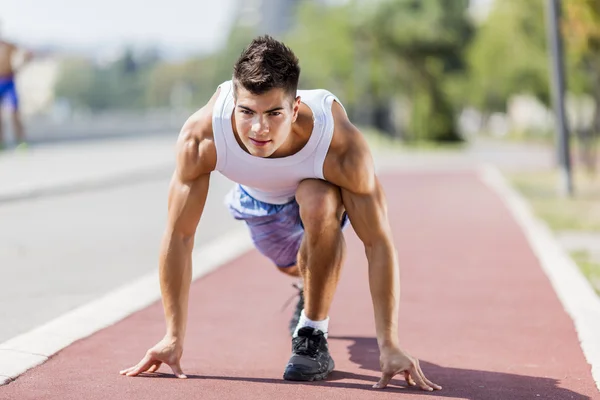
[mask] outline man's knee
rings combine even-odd
[[[296,199],[300,207],[300,216],[303,224],[306,230],[316,229],[318,230],[329,224],[334,224],[338,225],[344,210],[341,196],[340,189],[336,186],[324,181],[313,179],[308,179],[301,182],[296,194]]]

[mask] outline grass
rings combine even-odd
[[[406,147],[404,143],[400,140],[392,137],[388,135],[382,133],[372,128],[359,127],[359,129],[365,138],[367,142],[372,149],[380,150],[399,151],[405,151]]]
[[[564,198],[559,195],[558,190],[559,179],[557,172],[521,172],[507,174],[513,184],[529,201],[538,217],[544,220],[554,230],[600,231],[600,177],[596,178],[580,173],[574,175],[575,195],[571,198]]]
[[[512,183],[530,203],[536,216],[545,221],[553,231],[577,231],[600,232],[600,177],[595,178],[582,173],[574,174],[575,195],[571,198],[565,198],[559,195],[558,188],[558,174],[554,172],[522,172],[508,174],[508,178]],[[600,260],[592,258],[587,251],[573,251],[570,255],[595,290],[600,296]]]
[[[571,252],[570,254],[572,258],[577,264],[582,272],[586,277],[593,287],[598,295],[600,295],[600,261],[594,260],[590,257],[589,253],[585,251],[577,251],[575,252]]]
[[[367,127],[359,127],[359,128],[371,148],[380,151],[397,151],[412,152],[416,151],[435,152],[454,151],[462,149],[467,143],[442,143],[430,141],[408,142],[403,141],[385,134],[373,128]]]
[[[552,146],[555,144],[555,138],[553,132],[546,132],[538,134],[534,134],[522,132],[511,131],[507,134],[503,136],[499,137],[484,133],[482,135],[491,139],[508,142],[524,143],[533,144],[547,145]]]

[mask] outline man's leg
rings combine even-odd
[[[345,245],[340,224],[343,213],[343,207],[339,188],[323,181],[315,180],[305,180],[300,185],[296,193],[296,199],[299,205],[304,232],[298,255],[298,266],[304,280],[304,309],[292,340],[292,355],[284,371],[284,380],[310,381],[325,379],[334,368],[334,363],[329,353],[327,338],[328,313],[339,278],[345,253]]]
[[[300,214],[305,231],[301,244],[298,259],[298,265],[304,281],[305,289],[305,314],[310,320],[319,321],[327,318],[338,282],[345,253],[345,243],[340,223],[344,210],[339,188],[324,181],[310,179],[302,182],[298,188],[296,198],[300,206]]]
[[[0,96],[0,150],[2,150],[5,146],[3,130],[2,113],[2,99]]]
[[[18,144],[25,143],[25,134],[23,125],[21,117],[18,108],[15,108],[12,113],[12,121],[14,129],[15,135],[16,140]]]
[[[16,86],[13,80],[8,87],[7,94],[7,98],[9,103],[12,110],[12,122],[14,130],[16,142],[19,144],[25,143],[25,134],[23,125],[19,109],[19,99]]]
[[[3,127],[2,118],[2,114],[4,106],[7,102],[8,98],[8,92],[10,88],[11,81],[4,79],[0,76],[0,150],[4,148],[5,144],[4,140]]]

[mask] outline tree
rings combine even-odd
[[[94,68],[92,63],[85,59],[73,58],[69,58],[64,60],[61,64],[55,87],[55,93],[57,97],[68,100],[71,106],[75,108],[88,108],[89,104],[89,96],[94,78]]]
[[[495,2],[492,10],[486,21],[480,28],[468,52],[468,58],[471,74],[468,90],[464,92],[469,96],[469,102],[484,112],[505,111],[509,97],[518,93],[530,93],[547,105],[549,104],[548,57],[546,47],[546,33],[544,4],[542,0],[503,0]]]
[[[152,71],[148,78],[146,94],[146,101],[148,106],[155,107],[167,107],[172,106],[173,95],[182,90],[186,91],[190,95],[185,104],[177,105],[192,108],[199,108],[203,106],[214,92],[218,83],[215,81],[216,69],[216,56],[205,56],[203,57],[194,57],[178,63],[168,63],[164,62],[157,65]]]
[[[455,119],[455,111],[445,88],[447,80],[452,76],[465,71],[464,52],[474,30],[466,14],[469,0],[456,0],[451,2],[442,0],[421,1],[417,0],[397,0],[378,3],[368,25],[372,40],[385,55],[391,69],[389,82],[398,90],[404,91],[412,100],[411,131],[415,138],[439,141],[457,141],[461,140],[456,128]]]
[[[130,49],[126,49],[117,59],[107,64],[99,65],[89,60],[77,59],[66,60],[62,65],[55,89],[57,96],[65,98],[76,108],[82,108],[94,111],[103,111],[113,109],[127,110],[143,108],[148,105],[146,101],[146,93],[151,72],[160,62],[160,57],[154,49],[140,53],[136,53]]]
[[[297,23],[284,39],[287,45],[292,48],[300,60],[302,70],[300,86],[327,88],[337,94],[350,109],[356,101],[356,89],[355,72],[356,48],[353,42],[354,32],[352,9],[352,4],[337,6],[328,6],[311,2],[304,2],[298,9]]]
[[[314,2],[302,2],[297,10],[297,20],[293,27],[283,39],[299,57],[302,70],[300,87],[326,88],[334,92],[342,101],[346,110],[353,121],[360,124],[373,125],[381,131],[392,134],[394,130],[389,121],[389,104],[393,92],[390,88],[387,69],[383,65],[378,49],[369,41],[364,32],[367,15],[357,1],[350,1],[344,4],[335,6]]]
[[[578,129],[577,132],[582,150],[582,158],[589,172],[595,171],[597,164],[595,150],[598,135],[600,131],[600,0],[572,0],[565,3],[564,31],[568,56],[569,83],[569,89],[576,94],[588,94],[593,98],[595,105],[592,127],[585,129]]]
[[[256,35],[256,33],[252,27],[244,26],[239,24],[234,26],[229,35],[226,45],[220,53],[216,55],[215,64],[216,66],[214,76],[212,77],[214,86],[232,78],[233,72],[233,65],[244,49]]]

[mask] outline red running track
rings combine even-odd
[[[401,265],[402,288],[400,333],[402,346],[420,359],[426,375],[445,389],[431,394],[407,387],[399,377],[385,390],[370,389],[379,377],[378,355],[363,247],[351,229],[346,232],[349,253],[331,313],[329,344],[337,367],[327,381],[316,383],[293,383],[282,381],[283,369],[289,357],[291,344],[286,330],[293,303],[284,312],[280,308],[292,294],[291,280],[275,270],[254,250],[193,283],[187,339],[182,363],[189,380],[176,380],[165,365],[153,376],[130,378],[119,375],[119,370],[134,364],[165,333],[162,309],[159,302],[88,338],[78,341],[0,390],[0,399],[22,400],[33,399],[198,399],[421,399],[425,396],[454,399],[596,399],[600,398],[571,323],[515,221],[498,197],[471,172],[405,172],[382,176],[388,199],[390,216]]]

